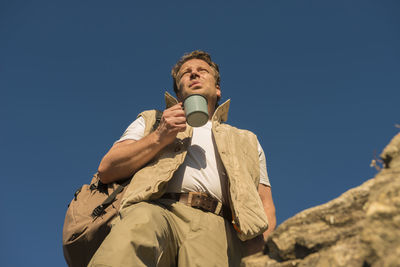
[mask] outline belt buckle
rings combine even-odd
[[[189,192],[189,196],[188,201],[189,206],[196,208],[203,209],[203,195],[201,193],[197,192]]]
[[[205,193],[193,192],[189,192],[188,204],[192,207],[201,209],[205,211],[211,212],[217,214],[218,216],[220,212],[222,207],[222,203],[216,200],[209,196]]]

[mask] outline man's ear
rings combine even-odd
[[[216,85],[217,93],[216,91],[217,95],[217,96],[218,101],[221,97],[221,92],[220,85]]]

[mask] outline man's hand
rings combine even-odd
[[[160,124],[154,133],[158,136],[160,144],[163,146],[167,145],[173,142],[178,132],[182,132],[186,130],[186,120],[185,113],[182,107],[182,103],[179,103],[165,110],[164,111],[160,123]]]
[[[245,248],[245,252],[244,250],[245,255],[243,256],[247,256],[263,251],[264,245],[265,244],[264,240],[263,235],[260,235],[252,239],[248,240],[244,242]]]

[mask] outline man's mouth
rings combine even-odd
[[[189,89],[190,88],[198,84],[200,84],[200,82],[198,81],[196,81],[192,83],[189,85]]]

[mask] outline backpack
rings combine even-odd
[[[92,257],[105,238],[109,233],[111,229],[111,222],[117,214],[119,209],[121,200],[126,189],[132,178],[108,184],[101,183],[97,173],[95,173],[90,184],[85,184],[75,192],[74,197],[68,206],[63,227],[63,251],[66,262],[70,267],[87,266]],[[151,130],[154,131],[158,126],[163,112],[156,110],[156,120]]]

